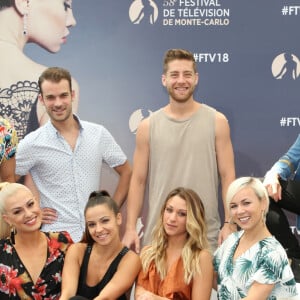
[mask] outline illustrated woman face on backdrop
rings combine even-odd
[[[72,0],[29,0],[26,5],[27,5],[28,16],[26,22],[27,22],[28,38],[28,42],[34,42],[50,52],[56,52],[60,50],[62,44],[66,43],[67,37],[69,34],[69,27],[77,25],[73,14],[72,7]]]

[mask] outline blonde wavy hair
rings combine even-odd
[[[200,265],[200,252],[205,249],[209,250],[209,246],[207,238],[207,229],[205,219],[205,212],[203,204],[197,193],[190,189],[182,187],[178,187],[170,192],[166,198],[161,210],[160,215],[154,228],[152,234],[152,242],[150,246],[143,249],[141,256],[142,266],[145,273],[148,269],[151,262],[154,261],[157,270],[161,278],[164,279],[167,273],[166,258],[166,251],[168,244],[168,237],[164,230],[163,221],[163,217],[167,202],[172,197],[177,196],[186,201],[187,210],[186,229],[186,242],[182,250],[182,257],[184,269],[184,281],[188,285],[196,274],[201,274]]]

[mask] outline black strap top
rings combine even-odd
[[[92,299],[99,295],[101,291],[112,278],[114,275],[120,262],[123,257],[129,250],[127,247],[124,247],[114,259],[100,282],[96,285],[91,287],[86,284],[86,280],[88,264],[93,245],[87,245],[84,256],[80,271],[79,281],[78,284],[77,295],[83,296],[89,299]],[[117,300],[127,300],[126,294],[122,294]]]

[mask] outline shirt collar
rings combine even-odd
[[[53,133],[58,134],[59,132],[53,125],[50,119],[49,119],[45,125],[46,127],[47,125],[48,130],[49,130]],[[73,114],[73,117],[79,125],[79,128],[80,132],[84,129],[84,125],[80,119],[76,114]]]

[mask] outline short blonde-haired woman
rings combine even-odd
[[[296,295],[296,283],[285,251],[281,245],[270,233],[265,224],[265,218],[268,211],[269,203],[269,198],[267,192],[262,183],[259,179],[251,177],[241,177],[232,182],[228,189],[226,199],[227,206],[231,216],[231,221],[237,224],[242,229],[230,235],[216,251],[214,255],[215,281],[215,287],[217,290],[219,299],[224,299],[237,300],[242,299],[275,300],[279,297],[288,297]]]
[[[49,232],[45,233],[40,231],[41,223],[41,210],[38,202],[33,196],[30,190],[22,184],[5,182],[0,184],[0,276],[1,280],[0,289],[0,300],[39,299],[47,299],[58,300],[60,296],[62,270],[65,254],[72,241],[68,232]]]

